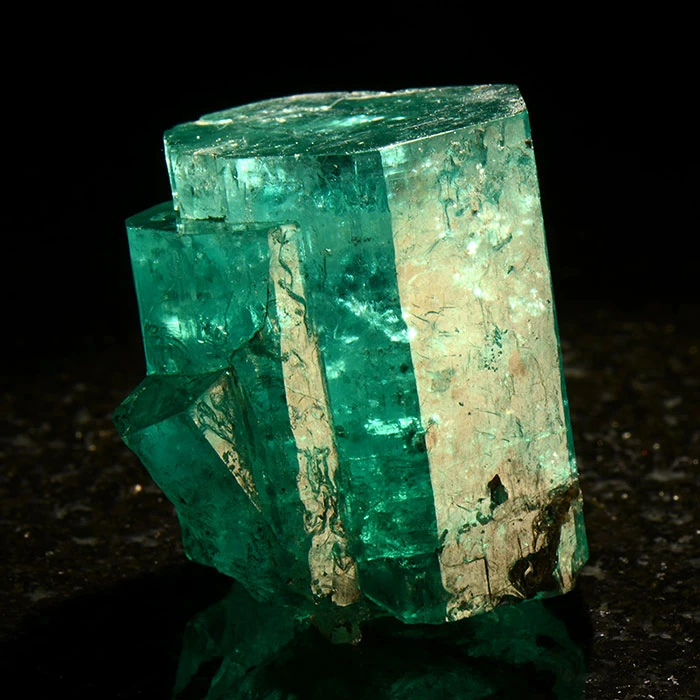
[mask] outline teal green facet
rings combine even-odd
[[[213,566],[257,589],[262,596],[275,596],[282,587],[293,597],[295,588],[305,591],[308,586],[308,570],[301,554],[295,562],[294,552],[282,546],[271,522],[265,520],[253,491],[252,471],[247,474],[239,469],[238,479],[218,448],[221,441],[215,430],[227,431],[224,440],[254,447],[254,443],[246,433],[246,420],[241,417],[245,403],[231,371],[225,371],[191,377],[155,375],[148,376],[121,406],[115,420],[126,442],[140,456],[154,479],[177,509],[188,555],[196,561]],[[251,450],[241,450],[240,459],[244,464],[252,457]],[[218,411],[226,412],[226,425]]]
[[[229,366],[232,352],[250,340],[265,322],[267,300],[269,257],[267,238],[268,226],[245,225],[238,230],[216,221],[194,221],[178,218],[171,205],[163,204],[129,219],[127,223],[132,264],[141,316],[148,372],[160,374],[191,374],[202,373]]]
[[[568,421],[532,143],[525,104],[514,86],[483,86],[374,93],[303,95],[230,109],[172,129],[164,138],[174,200],[127,221],[149,376],[120,409],[115,420],[122,434],[178,509],[188,555],[239,578],[256,598],[293,605],[335,636],[341,625],[384,613],[412,623],[435,623],[472,616],[511,601],[569,591],[587,555],[577,474]]]

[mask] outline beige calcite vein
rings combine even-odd
[[[229,470],[241,488],[258,511],[261,510],[259,496],[253,475],[238,447],[234,427],[240,423],[233,414],[233,406],[238,405],[231,400],[234,393],[233,381],[228,372],[224,372],[206,395],[194,405],[192,412],[192,420]]]
[[[311,536],[311,545],[308,557],[313,591],[318,597],[329,596],[338,606],[345,606],[359,600],[356,563],[346,552],[346,535],[338,512],[336,476],[338,468],[338,456],[330,414],[327,390],[320,358],[317,336],[306,313],[304,288],[299,256],[298,229],[291,224],[271,230],[269,237],[270,257],[270,279],[275,291],[286,397],[291,427],[297,449],[299,468],[297,483],[301,500],[305,510],[305,529]]]
[[[572,507],[561,517],[563,526],[538,534],[543,507],[575,481],[575,465],[569,455],[554,314],[534,162],[522,114],[478,129],[438,136],[424,142],[410,143],[383,153],[393,230],[401,308],[407,325],[434,492],[443,585],[450,596],[446,617],[457,619],[494,607],[504,595],[526,596],[517,580],[518,562],[543,548],[559,546],[558,584],[564,591],[572,585],[573,552],[576,542]],[[523,564],[523,577],[532,574]]]

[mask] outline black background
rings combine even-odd
[[[683,30],[691,21],[663,6],[654,16],[611,17],[609,8],[571,7],[537,18],[525,7],[425,7],[414,17],[404,5],[388,5],[380,22],[378,7],[291,8],[270,27],[277,9],[243,7],[170,9],[155,28],[144,29],[142,14],[108,7],[71,16],[65,8],[9,23],[4,69],[3,212],[3,420],[0,489],[3,535],[0,630],[16,654],[2,653],[31,697],[47,697],[62,689],[75,697],[168,697],[186,619],[213,599],[222,583],[184,562],[175,517],[111,427],[111,411],[145,373],[123,219],[170,197],[161,133],[174,125],[236,104],[303,92],[515,82],[522,91],[530,113],[570,397],[591,548],[591,563],[567,615],[590,665],[588,698],[697,697],[698,585],[699,327],[697,194],[697,110],[694,104],[693,42]]]
[[[264,24],[248,34],[234,21],[233,40],[224,41],[226,23],[198,27],[188,45],[184,25],[175,34],[126,31],[116,40],[106,27],[51,42],[44,58],[33,64],[32,52],[14,58],[18,70],[7,73],[11,100],[7,111],[5,171],[10,177],[10,191],[4,207],[8,329],[24,355],[38,342],[67,342],[87,324],[123,329],[137,323],[123,219],[170,197],[161,141],[163,130],[208,112],[266,98],[310,91],[380,89],[502,82],[519,84],[530,111],[557,300],[605,299],[632,305],[659,299],[677,301],[696,294],[697,257],[693,248],[698,233],[689,186],[696,150],[692,100],[683,60],[691,51],[677,35],[613,27],[590,17],[592,25],[557,21],[549,39],[539,39],[540,24],[524,18],[516,27],[477,15],[451,28],[429,21],[397,19],[397,27],[389,31],[349,17],[328,29],[298,29],[298,23],[266,34]],[[26,296],[42,297],[27,308]]]

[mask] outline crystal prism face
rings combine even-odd
[[[387,613],[407,622],[438,622],[463,618],[515,600],[568,591],[588,555],[566,402],[533,151],[526,109],[515,86],[483,86],[380,93],[305,95],[238,107],[172,129],[165,138],[175,209],[165,204],[127,221],[149,376],[118,410],[115,420],[123,437],[178,509],[188,555],[240,579],[257,598],[282,602],[338,624]]]
[[[234,228],[221,222],[180,220],[179,227],[172,205],[164,204],[129,219],[127,223],[132,265],[142,321],[144,346],[149,374],[193,374],[204,373],[228,366],[232,349],[239,347],[254,335],[265,317],[268,291],[268,261],[267,226],[245,226]]]

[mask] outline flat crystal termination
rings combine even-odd
[[[259,599],[287,603],[319,618],[329,630],[371,615],[388,613],[403,621],[435,623],[467,617],[507,602],[569,591],[588,554],[560,357],[533,150],[526,107],[513,85],[409,90],[396,93],[331,93],[277,99],[220,112],[166,132],[165,145],[175,207],[163,204],[127,222],[149,376],[117,410],[116,425],[177,509],[188,556],[238,578]]]

